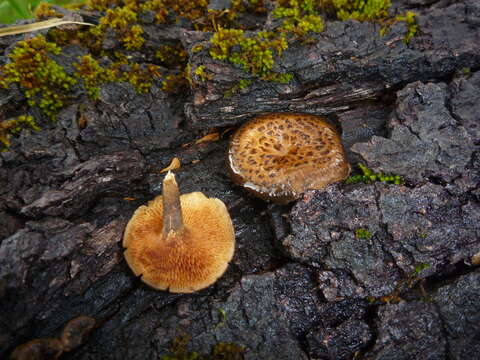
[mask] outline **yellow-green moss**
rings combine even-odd
[[[165,45],[161,46],[156,52],[155,57],[160,60],[162,66],[169,68],[184,67],[188,61],[188,55],[186,51],[182,45],[179,43],[175,45]]]
[[[320,33],[324,28],[324,23],[320,15],[320,4],[318,1],[310,0],[278,0],[276,3],[276,7],[272,14],[276,18],[283,19],[282,24],[278,30],[294,34],[301,37],[305,36],[309,32]]]
[[[86,8],[89,10],[105,11],[109,8],[114,7],[119,5],[124,2],[120,0],[87,0],[86,3]]]
[[[372,21],[382,19],[388,17],[388,11],[391,6],[391,0],[332,0],[334,6],[336,10],[337,19],[344,21],[344,20],[353,19],[361,21]]]
[[[189,84],[188,66],[183,71],[171,73],[164,77],[162,81],[162,90],[169,93],[175,94],[179,94],[183,93],[189,89]]]
[[[273,72],[275,57],[279,57],[288,47],[288,40],[301,38],[310,33],[317,33],[323,30],[324,24],[320,14],[321,6],[315,0],[278,0],[272,14],[274,18],[281,19],[280,23],[274,31],[262,31],[250,34],[241,29],[218,27],[211,39],[209,53],[213,59],[227,61],[239,66],[246,72],[262,80],[272,81],[282,83],[288,83],[292,78],[291,74]],[[243,88],[245,84],[240,84],[239,88]]]
[[[194,351],[190,353],[187,349],[187,345],[190,339],[190,337],[186,335],[176,337],[173,341],[169,350],[170,354],[161,356],[160,360],[240,360],[244,359],[244,355],[245,349],[241,346],[234,344],[235,343],[220,342],[213,346],[210,355],[202,356]]]
[[[392,5],[391,0],[321,0],[322,6],[328,13],[333,11],[338,19],[343,21],[351,19],[362,21],[372,21],[377,22],[383,25],[380,32],[383,35],[388,32],[391,25],[397,22],[404,22],[407,28],[407,32],[403,41],[408,44],[411,38],[415,36],[418,30],[418,26],[415,19],[416,14],[412,11],[408,11],[404,14],[401,14],[394,17],[389,14],[389,11]]]
[[[233,343],[220,342],[215,345],[212,350],[211,357],[212,360],[240,360],[244,358],[243,354],[244,354],[245,350],[243,347]]]
[[[153,83],[153,80],[155,77],[160,78],[159,67],[155,65],[143,65],[136,63],[129,63],[128,66],[128,70],[120,74],[119,81],[126,81],[133,85],[138,93],[145,93],[149,91]]]
[[[205,81],[209,79],[210,79],[210,75],[205,72],[205,67],[204,65],[200,65],[195,69],[194,73],[201,81]]]
[[[52,8],[52,5],[46,2],[43,1],[35,8],[34,15],[37,20],[44,20],[50,18],[57,17],[62,19],[63,15]]]
[[[418,30],[418,26],[415,19],[416,15],[415,13],[411,11],[407,11],[405,15],[399,15],[395,17],[395,21],[398,22],[405,22],[405,24],[407,28],[407,32],[404,38],[404,42],[407,44],[409,43],[411,39],[415,36]]]
[[[404,183],[404,180],[398,175],[388,175],[381,173],[376,173],[371,170],[361,163],[358,163],[358,166],[362,173],[363,174],[357,174],[353,175],[346,179],[346,183],[357,183],[362,182],[367,183],[376,182],[378,181],[400,185]]]
[[[73,63],[76,70],[75,76],[80,79],[83,83],[88,95],[92,99],[97,99],[99,95],[100,85],[105,83],[110,82],[115,80],[117,76],[117,71],[112,69],[106,68],[101,67],[97,61],[89,54],[84,56],[80,57],[78,63]]]
[[[372,236],[372,234],[368,231],[369,230],[364,228],[360,228],[355,230],[355,234],[356,238],[366,240],[370,240]]]
[[[44,114],[54,119],[59,109],[62,107],[67,96],[66,93],[76,82],[74,78],[68,75],[63,67],[48,56],[52,54],[58,55],[61,50],[55,43],[49,42],[41,35],[31,39],[18,42],[15,48],[9,55],[11,62],[1,67],[0,68],[0,87],[7,88],[10,84],[14,83],[18,84],[23,91],[27,99],[30,106],[38,106]]]
[[[190,20],[194,26],[196,30],[202,30],[202,23],[200,19],[206,16],[208,4],[208,0],[151,0],[140,5],[140,11],[150,10],[155,12],[157,23],[162,24],[171,22],[175,22],[182,18]]]
[[[11,135],[15,135],[19,133],[23,129],[30,129],[38,131],[39,129],[32,116],[28,115],[21,115],[16,118],[0,121],[0,151],[6,151],[10,145],[9,139]]]
[[[127,50],[135,50],[141,48],[145,40],[143,37],[143,28],[138,24],[137,13],[137,6],[135,5],[129,6],[118,7],[111,9],[107,9],[106,13],[100,20],[100,24],[90,29],[89,28],[90,33],[98,39],[102,39],[107,29],[113,29],[117,34],[119,39]]]
[[[430,265],[426,263],[419,263],[414,266],[413,270],[404,278],[398,281],[393,291],[389,294],[385,296],[378,297],[370,296],[366,299],[373,304],[398,303],[403,299],[399,296],[404,292],[414,288],[418,283],[421,292],[427,301],[429,298],[422,285],[420,276],[419,276],[422,272],[430,267]]]
[[[285,35],[278,36],[275,32],[262,31],[255,34],[247,35],[242,29],[226,29],[220,28],[212,37],[209,53],[212,58],[218,60],[227,60],[233,64],[241,66],[243,70],[263,80],[283,82],[287,82],[291,79],[291,75],[287,74],[276,73],[272,71],[274,63],[274,56],[280,56],[284,50],[288,48],[288,44]]]

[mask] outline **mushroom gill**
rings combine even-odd
[[[142,276],[141,280],[156,289],[179,293],[187,293],[202,289],[214,283],[225,271],[233,255],[235,242],[233,225],[225,205],[221,200],[214,198],[207,198],[202,192],[197,192],[186,194],[180,196],[177,183],[173,174],[169,171],[163,182],[163,194],[157,197],[146,206],[141,206],[137,209],[127,225],[123,240],[123,245],[126,249],[124,255],[129,266],[137,276]]]
[[[244,187],[258,197],[280,203],[287,203],[296,199],[305,191],[311,189],[321,189],[331,183],[343,180],[349,175],[350,169],[340,137],[335,127],[321,117],[307,114],[289,113],[273,113],[259,116],[240,127],[234,134],[231,140],[228,152],[228,163],[231,176],[234,182]]]

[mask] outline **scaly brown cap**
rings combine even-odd
[[[179,196],[178,187],[173,174],[169,172],[163,181],[163,195],[157,197],[146,206],[142,206],[137,209],[126,227],[122,245],[128,249],[124,253],[128,264],[137,276],[141,275],[144,282],[156,289],[180,293],[188,293],[202,289],[214,283],[224,272],[233,256],[235,242],[233,225],[227,209],[221,200],[214,198],[208,198],[200,192],[189,193]]]
[[[305,191],[311,189],[321,189],[331,183],[345,179],[349,175],[350,169],[340,137],[335,128],[321,117],[307,114],[285,113],[273,113],[256,117],[238,129],[232,137],[228,153],[228,163],[231,176],[234,182],[243,186],[255,195],[267,200],[271,200],[280,203],[287,203],[296,199]]]

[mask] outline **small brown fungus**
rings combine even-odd
[[[94,329],[96,322],[94,318],[87,316],[80,316],[70,320],[64,327],[61,336],[61,340],[63,345],[64,351],[70,351],[78,347],[86,342],[90,333]]]
[[[53,338],[43,338],[41,339],[35,339],[30,341],[15,348],[10,356],[10,360],[47,360],[58,359],[63,352],[63,347],[62,343],[59,339]]]
[[[340,137],[335,127],[321,117],[308,114],[290,113],[272,113],[256,117],[239,128],[232,137],[228,152],[228,163],[231,176],[234,182],[244,187],[258,197],[280,203],[287,203],[296,199],[305,191],[311,189],[321,189],[331,183],[343,180],[348,177],[350,169]]]
[[[124,252],[127,263],[137,276],[142,275],[142,281],[156,289],[179,293],[188,293],[202,289],[214,283],[225,271],[234,253],[235,240],[233,225],[225,204],[221,200],[214,198],[207,198],[202,192],[194,192],[180,196],[177,183],[173,174],[169,171],[163,182],[163,193],[145,206],[141,206],[137,209],[127,225],[123,240],[123,246],[128,249]]]

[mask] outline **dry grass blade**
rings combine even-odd
[[[62,25],[71,24],[83,25],[94,26],[94,24],[82,22],[72,21],[59,18],[54,18],[56,19],[51,19],[44,21],[23,25],[13,26],[2,28],[0,28],[0,37],[19,34],[24,33],[45,29]]]

